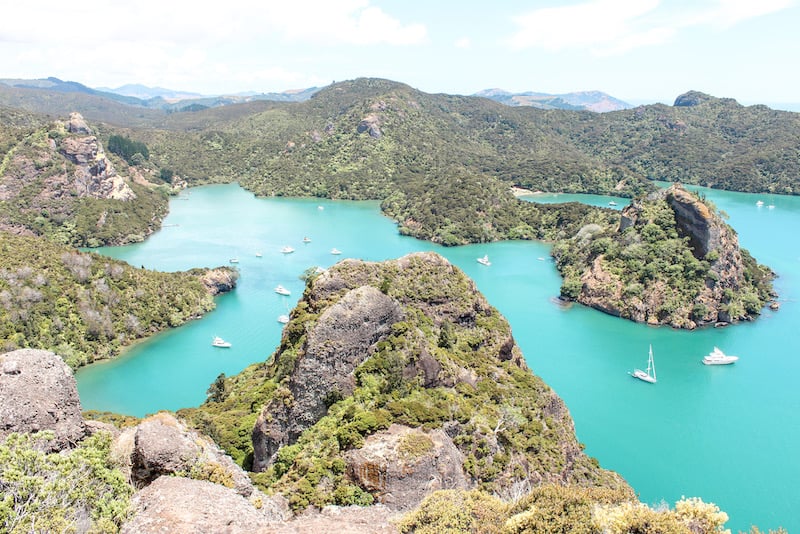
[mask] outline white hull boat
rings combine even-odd
[[[702,359],[702,363],[706,365],[726,365],[734,363],[738,361],[739,357],[725,354],[725,353],[715,346],[711,353],[710,353]]]
[[[652,346],[650,346],[647,370],[645,371],[636,368],[631,374],[634,378],[650,383],[657,383],[653,354],[652,350]]]
[[[230,342],[225,341],[222,337],[215,336],[212,341],[212,346],[220,348],[229,348],[232,346]]]

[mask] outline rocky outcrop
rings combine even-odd
[[[133,431],[133,445],[130,457],[131,478],[136,486],[141,487],[148,485],[162,475],[184,474],[196,477],[212,479],[232,488],[241,495],[247,497],[254,493],[254,488],[247,474],[208,438],[189,429],[169,412],[161,412],[142,421]]]
[[[308,509],[300,515],[287,522],[271,524],[269,530],[269,534],[298,534],[303,533],[326,534],[395,534],[399,532],[393,521],[397,519],[398,515],[384,505],[360,506],[339,506],[331,505],[324,507],[320,510],[314,509]]]
[[[464,456],[453,443],[452,439],[439,428],[428,432],[394,424],[388,429],[369,436],[361,448],[349,452],[346,456],[349,474],[361,487],[370,491],[378,501],[393,510],[408,510],[415,507],[430,493],[442,489],[469,489],[474,485],[463,470]]]
[[[393,510],[409,510],[435,489],[469,489],[479,484],[496,492],[508,492],[545,481],[563,484],[607,485],[614,488],[628,488],[618,476],[597,467],[580,450],[569,413],[558,397],[527,369],[507,322],[489,305],[466,275],[436,253],[418,253],[382,263],[345,259],[310,281],[273,357],[254,373],[272,383],[257,386],[271,395],[259,413],[253,432],[254,471],[274,465],[279,478],[274,487],[285,494],[298,510],[312,503],[327,503],[346,495],[350,502],[365,502],[366,495]],[[248,397],[234,381],[232,395]]]
[[[72,178],[75,192],[79,197],[89,197],[129,201],[136,198],[135,194],[122,177],[118,176],[112,164],[108,159],[100,143],[79,113],[72,113],[65,126],[67,131],[70,135],[63,138],[58,145],[58,151],[69,161],[75,165]]]
[[[238,280],[238,274],[236,270],[226,267],[217,268],[209,270],[202,275],[201,281],[211,295],[216,295],[230,291],[234,289]]]
[[[286,519],[288,511],[270,499],[251,502],[232,490],[210,482],[179,477],[161,477],[136,494],[132,500],[133,517],[121,529],[122,534],[161,534],[166,533],[185,534],[227,534],[271,532],[274,522]]]
[[[381,122],[380,117],[376,114],[370,114],[360,121],[357,127],[358,134],[366,132],[374,139],[380,139],[383,134],[380,128]]]
[[[709,101],[714,100],[714,98],[708,94],[692,90],[678,96],[674,102],[673,107],[689,107],[696,106]]]
[[[700,198],[677,184],[634,201],[622,211],[618,233],[610,237],[632,258],[639,262],[660,262],[659,272],[650,272],[649,276],[626,282],[618,274],[621,269],[608,266],[606,254],[591,255],[589,264],[581,276],[580,302],[610,314],[652,324],[669,324],[674,327],[691,329],[703,324],[744,320],[756,315],[765,290],[754,285],[753,279],[771,279],[772,273],[758,265],[741,250],[736,233]],[[644,250],[657,247],[648,243],[648,237],[643,235],[654,228],[667,240],[671,231],[680,238],[688,240],[687,250],[696,260],[693,264],[684,257],[663,258],[664,251],[658,252],[654,258],[646,258],[641,255]],[[708,269],[700,285],[678,289],[669,284],[664,272],[668,268],[691,269],[694,277],[703,269]],[[662,214],[659,221],[650,220],[648,208],[658,203],[666,205],[672,212],[668,218]],[[665,261],[674,261],[676,265],[666,265]],[[684,247],[674,242],[671,247]]]
[[[389,333],[392,325],[403,317],[399,304],[373,287],[359,287],[348,292],[335,304],[326,310],[308,333],[306,343],[291,375],[288,380],[286,393],[275,398],[263,408],[253,431],[254,458],[253,467],[255,471],[264,470],[271,462],[280,447],[294,442],[302,432],[318,421],[327,411],[326,401],[331,395],[346,396],[352,393],[355,383],[353,371],[372,354],[376,343]]]
[[[57,451],[71,446],[84,437],[85,427],[81,414],[81,407],[75,380],[71,370],[60,357],[49,351],[30,349],[21,349],[0,355],[0,440],[13,432],[23,432],[27,433],[48,430],[54,432],[54,438],[48,443],[50,450]]]

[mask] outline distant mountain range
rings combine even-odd
[[[560,94],[553,94],[534,92],[513,93],[500,89],[487,89],[472,95],[488,98],[512,106],[528,106],[545,109],[587,110],[597,112],[607,112],[633,108],[635,106],[599,91],[585,91]]]
[[[39,89],[64,93],[83,94],[102,97],[128,105],[168,111],[197,111],[203,109],[258,100],[285,102],[296,102],[305,101],[321,88],[316,87],[278,92],[260,93],[251,91],[228,95],[204,95],[199,93],[135,84],[128,84],[115,88],[100,87],[92,88],[77,82],[60,80],[54,76],[42,79],[0,79],[0,84],[21,89]],[[562,94],[551,94],[535,92],[512,93],[501,89],[487,89],[474,94],[511,106],[528,106],[545,109],[588,110],[598,112],[613,111],[635,107],[600,91],[585,91]]]
[[[232,95],[202,95],[198,93],[146,86],[139,84],[127,84],[115,89],[107,88],[94,89],[77,82],[65,81],[53,77],[42,79],[0,79],[0,84],[19,89],[38,89],[63,93],[83,94],[105,98],[128,105],[168,111],[197,111],[203,109],[258,100],[289,102],[297,102],[306,100],[320,89],[317,87],[273,93],[259,93],[251,92]]]

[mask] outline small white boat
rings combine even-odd
[[[631,375],[633,377],[649,383],[657,383],[656,374],[652,349],[652,344],[649,351],[649,356],[647,370],[643,371],[639,369],[635,369]]]
[[[286,245],[288,246],[284,246],[281,250],[281,253],[285,254],[289,254],[294,252],[296,250],[290,246]]]
[[[262,253],[260,252],[256,252],[255,255],[257,257],[262,257]]]
[[[608,202],[608,205],[611,206],[617,206],[617,203],[616,202],[612,200],[613,201]]]
[[[237,258],[232,258],[228,261],[233,264],[235,263],[239,263],[239,259]]]
[[[706,365],[725,365],[735,363],[739,358],[738,356],[726,355],[725,353],[715,346],[711,352],[702,359],[702,363]]]
[[[336,248],[332,248],[330,252],[330,254],[335,255],[340,255],[342,252]]]
[[[318,205],[317,209],[321,211],[324,210],[324,206]]]
[[[282,314],[278,316],[277,321],[282,324],[284,324],[288,323],[290,319],[288,314]]]
[[[485,256],[481,258],[477,258],[477,262],[481,264],[486,266],[490,266],[491,264],[491,262],[489,260],[488,255],[485,255]]]
[[[758,207],[762,207],[764,204],[765,203],[761,200],[759,200],[756,202],[756,206]]]
[[[283,286],[279,284],[279,285],[275,287],[274,291],[277,293],[281,295],[287,296],[291,294],[291,292]]]
[[[772,210],[773,209],[776,207],[772,204],[770,204],[769,206],[768,204],[768,209]]]
[[[222,348],[229,348],[231,347],[231,343],[226,341],[222,338],[217,336],[215,336],[212,341],[212,346]]]
[[[311,241],[311,239],[309,237],[305,236],[302,241],[304,242],[302,243],[310,243]]]

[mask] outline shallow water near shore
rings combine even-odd
[[[96,364],[77,371],[78,385],[84,409],[108,410],[137,416],[201,404],[209,385],[219,373],[234,374],[249,364],[268,358],[279,342],[282,325],[276,319],[296,304],[305,284],[297,277],[309,266],[327,267],[345,257],[379,261],[422,250],[434,250],[467,272],[487,299],[507,317],[529,366],[563,397],[574,419],[579,439],[602,466],[620,472],[647,503],[674,502],[685,495],[716,503],[731,516],[727,526],[735,532],[756,524],[763,530],[783,525],[791,532],[800,531],[796,508],[800,498],[800,461],[796,453],[800,438],[800,393],[794,381],[800,370],[800,337],[794,334],[800,322],[797,303],[800,285],[800,198],[702,190],[729,218],[728,222],[737,230],[741,245],[777,272],[781,311],[765,310],[757,322],[688,332],[636,324],[576,305],[564,307],[556,301],[561,281],[549,255],[549,245],[535,242],[507,242],[446,248],[398,235],[395,224],[381,215],[376,202],[337,202],[315,199],[259,199],[234,184],[191,189],[187,199],[173,198],[163,229],[141,244],[97,250],[137,266],[169,271],[222,265],[237,257],[241,278],[236,290],[217,299],[217,309],[200,319],[140,343],[114,361]],[[659,383],[652,385],[632,379],[627,372],[646,365],[648,346],[653,345]],[[715,345],[741,358],[734,366],[706,367],[699,362]],[[581,201],[607,206],[610,198],[583,195]],[[215,334],[233,343],[229,349],[211,347]],[[273,292],[278,283],[292,291],[288,298]],[[487,268],[475,260],[486,253],[492,262]],[[290,255],[279,252],[285,244],[296,248]],[[329,254],[334,246],[342,255]],[[620,208],[628,201],[615,199]],[[525,200],[554,201],[544,197]]]

